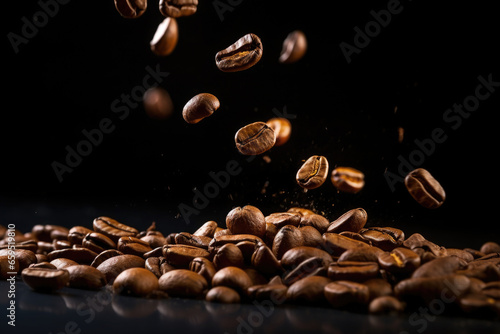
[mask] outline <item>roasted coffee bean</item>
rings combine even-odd
[[[237,267],[229,266],[217,271],[214,276],[212,280],[212,287],[221,286],[226,286],[232,288],[241,294],[246,294],[247,288],[253,285],[252,281],[248,274],[242,269]]]
[[[251,242],[255,244],[262,243],[262,239],[252,234],[237,234],[233,235],[229,235],[215,236],[212,240],[209,245],[209,251],[215,251],[222,246],[229,243],[237,244],[241,242]]]
[[[303,165],[301,166],[296,175],[296,181],[302,188],[307,189],[314,189],[320,187],[325,181],[328,173],[329,165],[328,160],[324,156],[320,156],[314,155],[307,159]]]
[[[303,217],[314,214],[316,214],[315,212],[309,209],[304,208],[300,207],[291,207],[287,212],[293,213],[297,213],[301,215]]]
[[[302,262],[295,268],[291,271],[287,273],[282,282],[286,285],[290,285],[306,277],[313,276],[327,276],[327,264],[322,258],[318,257],[314,257],[306,259]]]
[[[192,234],[196,236],[201,236],[213,238],[218,226],[216,222],[214,221],[208,221],[205,223]]]
[[[250,278],[252,282],[252,285],[258,285],[265,284],[269,281],[268,280],[263,274],[264,273],[259,272],[257,269],[249,267],[247,267],[243,269],[247,274]]]
[[[94,231],[85,227],[81,226],[75,226],[70,229],[68,233],[68,240],[72,245],[77,244],[77,245],[81,245],[84,238],[87,234],[94,232]]]
[[[403,246],[411,249],[416,252],[420,255],[422,259],[422,263],[428,262],[428,260],[424,258],[424,254],[428,253],[433,255],[432,259],[439,257],[447,256],[447,252],[446,248],[439,246],[432,242],[425,239],[421,234],[417,233],[413,234],[407,239],[403,242]]]
[[[383,296],[393,295],[393,290],[392,286],[386,279],[380,278],[375,278],[367,280],[362,283],[367,286],[369,290],[369,299],[370,301],[376,298]]]
[[[68,267],[76,265],[80,265],[77,262],[66,258],[58,258],[51,261],[49,262],[53,265],[58,269],[65,269]]]
[[[246,264],[250,264],[251,262],[251,258],[253,254],[257,247],[262,244],[257,244],[253,242],[249,241],[243,241],[236,244],[235,244],[240,250],[243,256],[244,262]]]
[[[101,233],[105,235],[117,243],[119,238],[124,237],[130,236],[132,237],[136,236],[139,232],[135,228],[122,224],[115,220],[107,217],[99,217],[93,220],[93,227],[95,231]]]
[[[443,203],[446,197],[445,191],[437,180],[426,170],[422,168],[418,168],[409,173],[405,178],[405,184],[408,191],[413,198],[421,205],[426,208],[431,209],[439,208]]]
[[[495,299],[500,300],[500,281],[495,281],[491,282],[485,283],[481,290],[484,294],[490,297]],[[474,279],[471,279],[471,283],[472,281]]]
[[[48,224],[46,225],[35,225],[32,229],[32,237],[38,241],[52,242],[51,233],[56,230],[63,231],[61,232],[68,233],[69,230],[65,227],[57,225],[54,225]]]
[[[197,247],[185,245],[164,245],[163,248],[163,256],[166,259],[167,263],[175,267],[182,268],[188,268],[189,264],[194,258],[199,257],[203,257],[207,258],[211,255],[207,250]]]
[[[400,275],[404,275],[413,273],[420,265],[421,261],[420,256],[416,253],[406,248],[402,247],[398,247],[389,252],[384,252],[378,255],[378,262],[380,267],[388,271],[393,274]]]
[[[93,232],[86,235],[82,241],[82,246],[91,250],[99,254],[104,251],[110,249],[116,249],[117,246],[115,242],[103,234],[97,232]]]
[[[360,305],[367,304],[369,299],[369,291],[367,286],[363,284],[344,280],[345,281],[338,281],[327,284],[324,288],[324,294],[329,303],[335,308],[340,308],[355,305]]]
[[[371,301],[368,307],[368,312],[371,314],[390,314],[394,315],[401,314],[404,310],[404,304],[396,298],[392,296],[381,296]]]
[[[344,231],[348,231],[358,233],[365,225],[367,221],[367,214],[365,210],[361,208],[356,208],[358,209],[353,209],[348,211],[342,215],[330,224],[327,229],[327,232],[332,233],[339,233]]]
[[[255,249],[251,258],[251,264],[258,270],[264,274],[273,274],[281,272],[282,268],[279,260],[275,256],[270,248],[264,244],[259,244]]]
[[[51,242],[39,241],[37,243],[37,252],[44,254],[47,254],[53,251],[54,250],[54,246]]]
[[[260,39],[257,35],[251,33],[242,37],[233,44],[221,51],[217,52],[215,59],[216,64],[219,69],[224,72],[235,72],[245,70],[255,65],[260,59],[262,57],[263,49],[262,43]]]
[[[117,276],[126,269],[139,267],[144,268],[145,264],[145,260],[139,256],[128,254],[123,255],[115,256],[108,259],[101,263],[97,268],[100,271],[105,275],[106,280],[108,284],[112,284]]]
[[[331,281],[329,278],[320,276],[310,276],[301,279],[297,281],[290,286],[288,288],[286,297],[287,301],[299,303],[315,304],[319,304],[325,301],[324,289]]]
[[[498,243],[494,242],[486,242],[481,246],[480,251],[481,252],[485,254],[496,253],[500,253],[500,246]]]
[[[422,265],[414,271],[411,277],[413,278],[426,277],[437,277],[451,274],[458,270],[466,269],[467,262],[457,257],[452,256],[448,256],[444,257],[437,258],[433,260]]]
[[[460,258],[466,261],[466,262],[470,262],[474,260],[474,256],[471,253],[461,249],[449,248],[447,248],[447,255],[450,256],[455,256]]]
[[[374,247],[358,247],[356,248],[348,249],[339,256],[338,262],[350,261],[365,262],[378,262],[378,256],[383,252],[380,248]]]
[[[305,34],[299,30],[295,30],[288,34],[286,38],[283,43],[281,53],[278,62],[288,64],[294,63],[301,59],[305,55],[307,48],[307,40]]]
[[[154,249],[158,247],[162,247],[165,243],[165,238],[161,232],[155,231],[150,231],[146,233],[146,235],[140,238],[143,241],[147,242],[152,249]]]
[[[65,268],[68,272],[70,277],[69,281],[68,286],[73,288],[94,290],[98,290],[107,284],[105,276],[102,272],[95,268],[91,266],[87,265],[75,265]]]
[[[266,231],[266,223],[265,218],[263,214],[259,209],[251,205],[247,205],[242,208],[241,207],[237,207],[230,211],[226,217],[226,225],[233,235],[240,234],[249,234],[254,235],[260,238],[264,236]]]
[[[11,250],[14,246],[14,249],[22,249],[31,251],[36,254],[38,250],[38,245],[37,241],[33,240],[27,240],[19,242],[18,242],[13,245],[8,243],[0,245],[0,250],[3,249],[7,249],[11,248]]]
[[[273,242],[275,237],[279,230],[279,228],[275,225],[271,223],[266,223],[266,232],[263,238],[264,241],[267,246],[272,247]]]
[[[131,295],[133,296],[144,297],[149,295],[159,288],[158,278],[154,274],[148,270],[144,268],[129,268],[120,273],[116,278],[113,283],[112,287],[114,293],[119,294]]]
[[[45,261],[46,262],[39,262],[35,264],[30,265],[29,268],[37,268],[54,269],[59,269],[56,266],[50,263]]]
[[[160,257],[150,257],[145,260],[145,268],[151,272],[158,278],[164,273],[161,272],[160,263]]]
[[[302,235],[303,239],[303,246],[308,246],[313,247],[322,248],[323,243],[322,234],[315,228],[311,226],[302,226],[304,227],[299,227],[299,230]]]
[[[294,226],[290,225],[285,225],[279,230],[274,239],[272,247],[273,254],[279,259],[290,249],[304,245],[304,240],[302,234],[298,228]]]
[[[14,256],[17,261],[18,261],[19,267],[19,271],[21,271],[26,268],[27,268],[32,264],[33,264],[37,263],[37,259],[35,253],[29,250],[23,249],[0,249],[0,256],[11,256],[12,258],[12,253],[10,252],[14,252]]]
[[[328,277],[334,281],[339,280],[345,280],[361,282],[369,279],[376,278],[379,274],[379,265],[375,262],[343,261],[345,262],[337,262],[331,263],[328,267]]]
[[[500,280],[500,268],[492,264],[487,265],[455,271],[455,273],[459,275],[463,275],[468,277],[478,279],[484,282],[489,282],[496,281]]]
[[[364,174],[360,171],[356,169],[349,167],[338,167],[333,169],[331,175],[331,181],[334,186],[338,190],[342,192],[351,193],[357,193],[364,187],[365,183],[364,178]]]
[[[158,279],[159,289],[167,293],[170,297],[193,298],[198,298],[203,297],[204,291],[208,288],[208,284],[205,278],[199,274],[190,270],[184,269],[175,269],[164,274]]]
[[[226,304],[230,304],[239,303],[241,299],[239,294],[234,289],[224,286],[218,286],[212,288],[207,292],[206,297],[206,301]]]
[[[147,8],[147,0],[114,0],[115,6],[118,12],[122,17],[132,19],[137,18],[144,14]]]
[[[227,235],[231,235],[232,234],[229,229],[223,229],[218,227],[214,233],[214,238],[221,236]]]
[[[330,224],[329,220],[325,217],[321,215],[313,213],[310,214],[302,215],[300,220],[299,227],[311,226],[318,230],[321,234],[325,232],[327,232],[326,231]]]
[[[275,304],[280,305],[286,301],[286,296],[288,288],[286,285],[272,283],[270,282],[269,284],[257,285],[252,286],[247,289],[247,293],[252,300],[260,301],[269,300]]]
[[[176,19],[172,17],[167,17],[159,24],[153,38],[150,43],[150,46],[153,53],[159,56],[166,56],[172,53],[175,48],[177,44],[178,38],[178,25]],[[153,112],[152,115],[157,115],[162,113]]]
[[[46,254],[42,254],[36,253],[38,254],[35,254],[37,261],[37,263],[44,262],[49,262],[48,258]]]
[[[213,262],[205,258],[201,257],[196,257],[190,262],[189,269],[199,274],[205,278],[207,282],[212,282],[213,277],[217,271]]]
[[[395,297],[413,303],[428,303],[435,299],[439,299],[440,300],[446,298],[446,300],[455,301],[461,296],[468,291],[470,284],[470,279],[462,275],[451,274],[444,276],[422,277],[405,279],[396,284],[394,288]]]
[[[213,260],[216,269],[219,270],[226,267],[231,266],[242,268],[244,265],[244,260],[243,255],[240,249],[236,245],[232,244],[226,244],[219,248],[215,254]]]
[[[34,290],[41,291],[55,291],[60,289],[67,285],[69,281],[69,274],[67,270],[52,269],[40,268],[25,268],[21,274],[23,280],[28,286]]]
[[[339,256],[347,250],[360,247],[372,247],[363,242],[346,237],[336,233],[324,233],[322,237],[323,237],[324,242],[323,246],[326,252],[333,256]]]
[[[182,113],[183,117],[186,122],[191,124],[195,124],[199,122],[203,119],[211,115],[220,107],[220,103],[218,99],[214,95],[207,93],[200,93],[189,100],[185,105]]]
[[[292,225],[298,227],[301,220],[301,216],[297,214],[284,212],[281,212],[277,213],[273,213],[265,217],[265,220],[266,224],[269,223],[276,225],[276,227],[280,228],[286,225]]]
[[[284,253],[280,261],[282,266],[286,269],[293,269],[301,263],[306,260],[310,258],[315,258],[320,257],[324,262],[326,266],[333,261],[331,255],[324,250],[312,247],[304,246],[299,246],[291,249]]]
[[[160,87],[152,87],[147,90],[144,94],[143,99],[143,103],[146,115],[150,118],[154,120],[165,120],[171,117],[174,111],[174,107],[173,102],[169,93],[164,89]],[[151,43],[156,42],[155,46],[150,45],[154,52],[171,52],[170,50],[164,51],[164,49],[171,45],[165,45],[164,46],[165,42],[163,38],[158,41],[153,40]]]
[[[170,271],[178,269],[168,263],[164,257],[160,257],[160,271],[162,275]]]
[[[191,246],[198,247],[206,249],[208,249],[209,245],[212,240],[212,238],[204,236],[198,236],[185,232],[180,232],[182,233],[178,233],[175,237],[175,240],[176,244],[190,245]]]
[[[115,249],[108,249],[110,250],[106,250],[97,255],[96,258],[92,261],[91,266],[97,268],[101,263],[110,258],[116,256],[120,255],[124,255],[123,253]]]
[[[15,257],[9,259],[9,255],[0,255],[0,279],[5,279],[10,278],[10,276],[13,275],[8,273],[19,273],[19,262]],[[31,264],[32,265],[36,263]]]
[[[461,310],[467,314],[482,318],[498,318],[500,315],[500,301],[479,293],[470,293],[460,298],[459,303]]]
[[[74,261],[80,264],[86,264],[90,265],[97,256],[98,254],[90,249],[84,248],[71,248],[68,249],[55,250],[47,254],[49,261],[54,260],[58,258],[66,258]]]
[[[361,236],[370,241],[372,245],[386,251],[389,251],[393,249],[402,245],[405,236],[402,230],[390,227],[367,227],[369,228],[364,228],[359,231]]]
[[[289,139],[291,135],[291,124],[289,120],[282,117],[270,118],[266,123],[274,132],[276,137],[276,141],[274,146],[281,146],[285,144]]]
[[[198,0],[160,0],[159,5],[159,10],[163,16],[176,18],[180,17],[193,15],[197,10]]]
[[[50,238],[52,241],[57,240],[61,240],[68,241],[69,229],[63,227],[61,228],[53,229],[50,233]]]
[[[257,155],[261,154],[270,149],[274,146],[276,139],[275,133],[272,128],[271,128],[263,122],[254,122],[243,127],[238,130],[235,135],[235,140],[236,146],[240,153],[247,155]]]
[[[60,240],[54,239],[52,246],[53,250],[56,250],[70,248],[72,247],[71,243],[67,240]]]

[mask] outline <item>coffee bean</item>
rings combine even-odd
[[[339,256],[347,250],[360,247],[372,247],[365,243],[360,241],[349,238],[336,233],[324,233],[322,237],[324,241],[324,248],[330,255],[335,256]]]
[[[252,255],[251,260],[251,264],[258,270],[264,274],[273,274],[281,272],[282,268],[279,260],[275,256],[270,248],[263,244],[259,244],[255,249]]]
[[[331,263],[328,267],[328,277],[334,281],[339,280],[347,280],[352,281],[361,282],[365,281],[369,279],[376,278],[379,274],[379,265],[375,262],[344,261],[342,262],[337,262]]]
[[[314,304],[319,304],[325,301],[324,289],[331,281],[329,278],[320,276],[310,276],[301,279],[297,281],[288,287],[287,294],[287,301],[299,303]]]
[[[194,298],[201,298],[203,293],[207,288],[208,284],[205,278],[199,274],[190,270],[184,269],[175,269],[164,274],[158,279],[159,289],[165,292],[171,297]]]
[[[230,211],[226,217],[226,225],[233,235],[240,234],[249,234],[254,235],[260,238],[264,236],[266,229],[266,223],[265,218],[263,214],[259,209],[251,205],[247,205],[242,208],[241,207],[237,207]]]
[[[467,292],[470,286],[470,279],[462,275],[449,274],[451,275],[413,278],[405,279],[396,284],[394,288],[395,297],[412,303],[428,303],[435,299],[441,299],[444,293],[447,300],[453,301],[457,301],[457,298],[461,296]]]
[[[364,228],[359,231],[362,237],[370,241],[373,246],[380,248],[386,251],[389,251],[393,249],[402,245],[405,236],[402,230],[390,227],[367,227],[369,228]]]
[[[216,269],[219,270],[226,267],[231,266],[243,268],[244,264],[244,260],[243,255],[240,249],[236,245],[232,244],[226,244],[219,248],[215,254],[213,260]]]
[[[393,295],[393,290],[392,286],[386,279],[380,278],[375,278],[367,280],[362,283],[367,286],[369,291],[369,299],[370,301],[376,298],[383,296]]]
[[[283,280],[283,284],[287,285],[291,285],[297,281],[310,276],[320,276],[327,277],[327,263],[320,257],[313,257],[307,259],[303,261],[295,268],[291,271],[287,273]]]
[[[58,230],[64,233],[68,233],[70,231],[65,227],[57,225],[48,224],[46,225],[35,225],[32,229],[32,236],[38,241],[52,242],[51,233],[54,231]]]
[[[299,227],[299,230],[302,235],[303,239],[303,241],[302,245],[305,246],[309,246],[313,247],[322,248],[323,244],[322,234],[315,228],[311,226],[302,226],[304,227]]]
[[[117,276],[126,269],[139,267],[144,268],[145,264],[145,260],[138,256],[129,254],[125,254],[112,257],[106,260],[99,265],[96,269],[102,272],[105,276],[106,280],[108,284],[112,284]]]
[[[151,272],[158,278],[164,273],[161,272],[160,263],[160,257],[150,257],[145,260],[145,268]]]
[[[209,245],[212,240],[212,238],[204,236],[197,236],[186,232],[182,232],[177,234],[176,233],[175,240],[176,244],[190,245],[191,246],[198,247],[206,249],[208,249]]]
[[[314,155],[307,159],[305,163],[301,167],[298,171],[296,175],[296,181],[302,188],[307,189],[313,189],[317,188],[322,185],[325,181],[327,176],[329,166],[328,161],[324,156],[320,156]]]
[[[113,219],[106,217],[99,217],[93,220],[93,227],[95,231],[104,234],[115,242],[118,242],[118,238],[130,236],[132,237],[136,236],[139,232],[134,228],[123,224]]]
[[[190,262],[189,267],[190,270],[195,272],[199,274],[205,278],[207,282],[212,282],[213,277],[217,271],[213,262],[205,258],[200,257],[196,257]]]
[[[338,167],[333,169],[331,175],[331,181],[334,186],[338,190],[342,192],[351,193],[357,193],[364,187],[365,183],[364,178],[364,174],[360,171],[356,169],[349,167]]]
[[[119,14],[123,17],[132,19],[137,18],[144,14],[147,8],[147,0],[114,0],[115,6]]]
[[[81,226],[75,226],[70,229],[68,233],[68,240],[72,245],[77,244],[77,245],[81,245],[84,238],[87,234],[94,232],[94,231],[85,227]]]
[[[175,267],[182,268],[188,268],[189,264],[194,258],[199,257],[203,257],[207,258],[211,255],[207,250],[197,247],[185,245],[164,245],[163,248],[163,256],[166,259],[167,263]]]
[[[91,266],[87,265],[75,265],[66,268],[69,274],[70,279],[69,280],[68,286],[74,288],[83,289],[98,290],[107,284],[105,276],[102,272],[95,268]]]
[[[384,252],[378,255],[378,262],[382,268],[394,274],[401,274],[408,275],[412,273],[420,266],[421,260],[419,255],[411,250],[403,247],[398,247],[389,252]]]
[[[21,276],[23,280],[28,286],[34,290],[41,291],[55,291],[60,289],[67,285],[69,281],[69,274],[67,270],[52,269],[40,268],[26,268],[22,271]]]
[[[470,315],[482,318],[498,318],[500,315],[500,301],[479,293],[470,293],[460,298],[459,303],[461,310],[467,314]]]
[[[235,72],[245,70],[255,65],[259,61],[262,56],[263,50],[261,39],[256,35],[251,33],[242,37],[233,44],[221,51],[217,52],[215,59],[216,64],[219,69],[224,72]]]
[[[443,203],[446,197],[445,191],[439,183],[426,169],[418,168],[409,173],[405,178],[405,184],[408,191],[413,198],[422,206],[429,209],[434,209],[440,207]]]
[[[310,215],[316,214],[315,212],[309,209],[298,207],[291,207],[287,212],[293,213],[297,213],[301,215],[303,217]]]
[[[16,242],[14,245],[14,249],[22,249],[31,251],[36,254],[38,250],[38,245],[37,241],[33,240],[24,240],[26,241]],[[10,246],[11,250],[13,248],[12,244],[4,244],[0,245],[0,250],[3,249],[9,249]]]
[[[123,255],[123,253],[115,249],[108,249],[110,250],[106,250],[98,254],[94,260],[92,261],[91,266],[97,268],[101,263],[110,258],[115,256],[122,255]]]
[[[66,258],[58,258],[51,261],[49,262],[53,265],[58,269],[65,269],[68,267],[76,265],[80,265],[77,262]]]
[[[294,63],[301,59],[305,55],[307,48],[307,40],[305,34],[299,30],[295,30],[288,34],[286,38],[283,43],[281,53],[278,62],[288,64]]]
[[[265,220],[266,224],[269,223],[276,225],[276,227],[280,228],[286,225],[292,225],[298,227],[301,220],[301,216],[297,214],[284,212],[280,212],[276,213],[273,213],[265,217]]]
[[[247,155],[257,155],[263,153],[268,150],[272,148],[275,144],[276,138],[274,131],[267,125],[263,122],[254,122],[243,127],[239,129],[235,135],[235,140],[236,146],[240,153]]]
[[[150,46],[153,53],[159,56],[167,56],[172,53],[175,48],[177,44],[178,38],[178,25],[176,19],[172,17],[167,17],[159,24],[153,38],[150,43]]]
[[[383,252],[380,248],[374,247],[358,247],[356,248],[349,249],[342,253],[338,259],[338,262],[350,261],[365,262],[378,262],[378,256]]]
[[[144,268],[129,268],[120,273],[116,278],[113,283],[112,287],[114,293],[118,294],[133,295],[131,296],[145,297],[149,295],[159,288],[158,278],[154,274],[148,270]]]
[[[326,231],[330,224],[329,220],[325,217],[321,215],[313,213],[311,214],[302,215],[301,218],[299,225],[301,227],[307,226],[311,226],[318,230],[321,233],[327,232]]]
[[[37,268],[54,269],[59,269],[56,266],[50,263],[45,261],[46,262],[39,262],[35,264],[30,265],[29,268]]]
[[[214,221],[208,221],[205,223],[193,233],[193,235],[198,236],[203,236],[213,238],[218,226],[216,222]]]
[[[396,298],[392,296],[381,296],[371,301],[368,307],[368,312],[371,314],[389,314],[394,315],[401,314],[404,310],[404,305]]]
[[[159,247],[162,247],[165,243],[166,242],[165,238],[161,232],[155,231],[150,231],[146,233],[146,235],[140,238],[143,241],[147,242],[152,249]]]
[[[170,94],[164,89],[160,87],[152,87],[147,90],[144,94],[143,99],[143,103],[146,115],[150,118],[154,120],[165,120],[171,117],[174,111],[174,106]]]
[[[230,266],[222,269],[216,272],[212,280],[212,287],[221,286],[226,286],[234,289],[240,294],[246,294],[246,289],[254,284],[248,274],[242,269],[237,267]]]
[[[294,226],[290,225],[285,225],[279,230],[274,239],[272,247],[273,254],[279,259],[289,250],[295,247],[302,246],[304,245],[304,240],[302,234],[298,228]]]
[[[180,17],[193,15],[197,10],[198,0],[160,0],[159,5],[159,10],[163,16],[176,18]]]
[[[447,255],[450,256],[455,256],[462,259],[467,262],[470,262],[474,260],[474,256],[471,253],[461,249],[449,248],[447,248]]]
[[[257,285],[252,286],[247,289],[247,293],[252,300],[261,301],[269,301],[269,300],[275,304],[279,305],[285,302],[287,294],[288,286],[281,284],[275,284],[270,282],[269,284]]]
[[[413,278],[426,277],[437,277],[451,274],[458,270],[465,269],[468,263],[457,257],[452,256],[448,256],[444,257],[437,258],[433,260],[422,265],[414,271],[411,277]]]
[[[254,252],[259,245],[265,245],[263,244],[257,244],[253,242],[249,241],[243,241],[236,244],[235,244],[240,250],[242,254],[244,261],[245,265],[247,265],[251,263],[251,258]]]
[[[287,269],[293,269],[301,263],[306,260],[310,258],[318,257],[322,259],[326,265],[333,261],[331,255],[324,250],[312,247],[304,246],[298,246],[290,249],[284,253],[280,261],[282,266]]]
[[[281,146],[285,144],[289,139],[291,135],[291,124],[289,120],[282,117],[270,118],[266,123],[274,132],[276,137],[276,141],[274,146]]]
[[[342,215],[330,224],[327,229],[327,232],[332,233],[339,233],[344,231],[348,231],[357,233],[363,228],[367,221],[367,214],[365,210],[361,208],[356,208],[358,209],[353,209],[348,211]]]
[[[234,235],[229,235],[215,236],[212,240],[209,245],[209,251],[213,252],[215,249],[215,251],[222,246],[229,243],[237,244],[241,242],[251,242],[255,244],[262,243],[262,239],[252,234],[238,234]]]
[[[432,242],[425,239],[422,235],[418,233],[414,233],[408,238],[403,242],[403,246],[415,251],[416,248],[422,248],[426,251],[429,251],[437,257],[442,257],[447,255],[447,252],[445,248],[439,246]]]
[[[82,241],[82,246],[91,250],[99,254],[104,251],[110,249],[115,249],[117,246],[115,242],[103,234],[97,232],[93,232],[86,235]]]
[[[72,247],[71,243],[67,240],[58,240],[54,239],[52,246],[53,250],[56,250],[70,248]]]
[[[330,305],[336,308],[340,308],[355,305],[363,304],[367,304],[369,299],[369,291],[367,286],[363,284],[344,280],[345,281],[340,281],[332,282],[328,284],[324,287],[324,294]]]
[[[81,247],[83,248],[75,248],[67,249],[55,250],[47,254],[49,261],[54,260],[58,258],[66,258],[74,261],[80,264],[86,264],[90,265],[97,256],[97,253],[89,249]]]
[[[7,273],[12,272],[18,273],[19,271],[19,261],[14,257],[13,259],[9,259],[9,255],[0,255],[0,278],[2,279],[6,279],[8,278],[12,275]],[[37,264],[35,263],[34,263],[30,265]]]
[[[495,253],[500,253],[500,246],[498,243],[489,241],[483,244],[480,249],[480,252],[484,253],[486,256],[486,254]]]
[[[206,301],[219,303],[230,304],[239,303],[241,299],[239,294],[233,289],[229,287],[223,286],[212,287],[207,293],[206,296]]]
[[[32,264],[38,263],[37,262],[36,254],[29,250],[23,249],[0,249],[0,256],[11,256],[12,258],[12,252],[14,252],[14,257],[17,261],[19,265],[19,271],[21,271],[26,268],[27,268]]]
[[[200,93],[189,100],[185,105],[182,112],[184,120],[188,123],[195,124],[199,122],[203,119],[211,115],[220,107],[220,103],[218,99],[214,95],[207,93]]]

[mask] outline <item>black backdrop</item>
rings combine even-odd
[[[449,247],[479,247],[484,240],[498,240],[496,207],[498,180],[496,176],[498,89],[454,129],[443,120],[446,110],[475,94],[479,76],[500,82],[498,42],[499,23],[493,5],[401,1],[389,23],[379,31],[371,29],[372,37],[347,60],[340,46],[342,42],[355,46],[356,27],[376,29],[372,12],[380,13],[395,1],[337,2],[330,6],[289,1],[200,1],[196,15],[179,19],[179,42],[173,54],[164,58],[153,55],[148,44],[162,18],[155,2],[150,1],[146,13],[138,19],[126,20],[117,13],[111,0],[97,4],[72,1],[51,8],[51,16],[36,15],[48,1],[10,4],[4,36],[4,93],[3,104],[1,204],[4,225],[11,222],[26,232],[35,223],[51,223],[65,225],[90,224],[94,215],[111,215],[123,222],[145,228],[154,219],[164,232],[192,230],[209,218],[224,224],[225,214],[234,206],[254,204],[266,214],[299,205],[314,208],[332,220],[350,208],[363,207],[368,211],[370,225],[398,226],[409,233],[421,231],[425,236]],[[401,159],[417,158],[415,140],[428,141],[435,128],[442,128],[447,141],[436,143],[430,154],[420,153],[421,164],[441,182],[449,198],[438,210],[425,210],[412,200],[401,181],[392,190],[384,176],[386,171],[397,173]],[[306,193],[295,183],[295,173],[305,159],[314,154],[325,155],[332,166],[352,166],[366,173],[366,187],[356,195],[337,193],[329,180],[320,188]],[[266,153],[269,163],[261,155],[250,161],[235,150],[234,135],[239,128],[254,121],[264,121],[285,112],[291,117],[292,136],[289,142]],[[171,119],[161,122],[148,119],[140,102],[122,120],[113,110],[113,101],[140,91],[147,68],[162,72],[160,86],[169,91],[176,109]],[[223,74],[215,67],[214,54],[250,31],[260,36],[265,50],[259,63],[245,72]],[[65,161],[67,145],[75,149],[84,136],[81,131],[96,129],[103,119],[109,119],[114,129],[59,182],[51,164]],[[213,93],[221,102],[221,108],[212,116],[193,126],[182,121],[181,108],[193,96],[202,92]],[[282,41],[295,28],[305,32],[310,46],[304,58],[294,65],[278,64]],[[228,162],[236,162],[239,168],[226,187],[211,188],[215,195],[194,208],[195,189],[202,191],[213,181],[209,173],[224,171]],[[8,36],[21,35],[26,21],[40,25],[36,34],[14,48]],[[185,220],[178,207],[182,204],[197,210]],[[406,129],[402,144],[397,141],[397,127]],[[226,9],[219,17],[216,4]]]

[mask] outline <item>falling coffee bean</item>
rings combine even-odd
[[[177,17],[188,16],[193,15],[197,10],[198,0],[160,0],[159,5],[159,9],[162,15],[168,17],[179,18]]]
[[[178,40],[178,25],[176,19],[172,17],[167,17],[159,24],[153,38],[150,42],[150,46],[153,53],[159,56],[167,56],[171,54],[175,48],[177,44]]]
[[[244,155],[257,155],[262,153],[272,148],[276,141],[276,137],[274,131],[266,123],[262,122],[256,122],[245,126],[238,130],[235,136],[235,141],[237,149]]]
[[[289,34],[286,38],[283,43],[282,50],[279,58],[279,62],[287,64],[294,63],[301,59],[305,55],[307,48],[307,40],[305,34],[299,30],[295,30]]]
[[[443,203],[446,197],[445,191],[437,180],[426,170],[422,168],[418,168],[409,173],[405,178],[405,184],[408,191],[413,198],[422,206],[429,209],[435,209],[440,207]]]
[[[266,123],[275,133],[276,139],[274,146],[281,146],[286,143],[289,139],[291,135],[291,124],[289,120],[283,117],[270,118]]]
[[[207,93],[200,93],[189,100],[186,104],[183,109],[183,117],[186,122],[192,124],[198,123],[203,119],[211,115],[220,107],[220,103],[218,99],[214,95]]]
[[[174,106],[171,98],[168,92],[164,89],[160,87],[154,87],[147,90],[144,95],[143,100],[144,108],[147,116],[155,120],[165,120],[169,118],[173,113]]]
[[[360,171],[350,167],[337,167],[332,171],[331,176],[331,181],[334,186],[340,191],[348,193],[356,193],[360,191],[364,187],[365,183],[364,178],[364,174]]]
[[[236,42],[225,49],[218,52],[215,57],[216,66],[223,72],[235,72],[245,70],[255,65],[260,59],[263,53],[262,42],[258,36],[250,33],[242,37]]]
[[[323,184],[326,180],[329,167],[328,160],[324,156],[320,156],[314,155],[307,159],[305,163],[301,167],[298,171],[296,175],[296,180],[299,185],[303,188],[308,189],[313,189],[317,188]]]
[[[115,0],[114,2],[117,10],[122,17],[132,19],[137,18],[143,15],[147,8],[147,0]]]

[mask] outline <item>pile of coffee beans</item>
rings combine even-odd
[[[249,205],[232,209],[227,215],[224,227],[213,221],[207,221],[195,231],[164,234],[156,229],[155,222],[144,232],[108,217],[97,217],[90,226],[75,226],[71,228],[55,225],[35,225],[29,233],[12,232],[0,225],[0,276],[3,280],[14,269],[33,290],[47,292],[56,291],[64,287],[95,290],[108,289],[115,293],[147,298],[189,298],[221,303],[244,303],[267,300],[279,305],[288,304],[313,305],[373,314],[401,314],[415,311],[422,307],[437,307],[445,314],[498,319],[500,315],[500,244],[486,241],[480,249],[465,249],[446,248],[436,244],[417,233],[407,236],[399,228],[383,226],[369,226],[367,212],[362,208],[352,209],[332,221],[306,208],[294,207],[285,212],[276,212],[265,215],[256,207]]]

